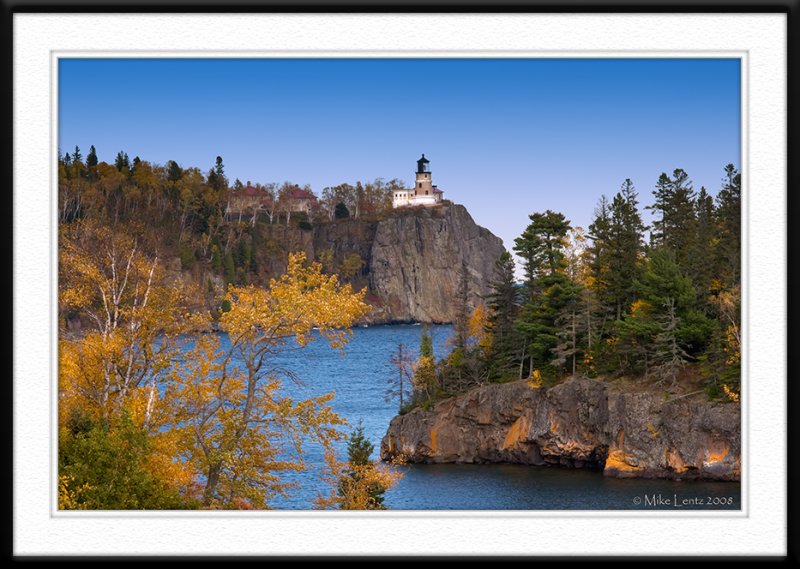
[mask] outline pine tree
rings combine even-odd
[[[714,249],[718,247],[717,229],[715,225],[715,215],[713,199],[702,186],[695,201],[696,229],[697,233],[692,254],[690,258],[690,269],[689,274],[698,292],[699,299],[707,299],[716,267],[712,259],[714,255]]]
[[[654,336],[653,351],[653,372],[660,384],[669,378],[671,389],[676,386],[678,373],[686,364],[689,357],[685,350],[681,347],[678,337],[678,328],[680,321],[676,313],[676,303],[674,298],[669,297],[664,306],[666,310],[659,319],[659,332]]]
[[[613,329],[615,334],[611,341],[610,353],[605,356],[610,360],[609,367],[612,373],[618,372],[625,373],[649,375],[652,366],[653,340],[658,331],[658,324],[651,303],[640,299],[635,301],[621,319],[614,322]]]
[[[668,366],[660,368],[662,376],[665,368],[671,373],[675,368],[677,355],[687,359],[691,353],[697,354],[704,350],[713,330],[713,323],[696,309],[696,292],[691,280],[678,265],[675,254],[670,250],[663,247],[651,252],[643,276],[636,284],[639,299],[633,305],[630,314],[616,325],[618,343],[617,350],[630,362],[633,357],[630,369],[641,369],[647,376],[654,370],[653,366]]]
[[[348,208],[342,201],[336,204],[334,212],[334,217],[337,219],[345,219],[350,217],[350,213]]]
[[[434,357],[432,336],[429,329],[427,325],[423,325],[422,327],[420,343],[420,357]]]
[[[348,440],[347,451],[348,449],[348,461],[351,465],[360,466],[371,464],[371,456],[374,450],[374,445],[364,437],[363,426],[360,421],[358,426],[350,436]]]
[[[175,182],[179,181],[183,175],[182,168],[174,160],[170,160],[167,164],[167,177],[168,181]]]
[[[606,245],[610,239],[610,228],[611,224],[610,213],[610,206],[606,196],[602,195],[594,211],[594,220],[589,226],[588,238],[592,241],[592,245],[588,249],[589,266],[591,268],[593,280],[599,284],[604,283],[607,277],[604,273],[608,263],[604,262],[605,252]]]
[[[380,510],[387,509],[384,505],[384,494],[388,488],[380,483],[380,477],[375,476],[375,463],[370,459],[375,447],[364,435],[363,426],[360,421],[357,427],[350,435],[347,443],[348,459],[347,472],[339,482],[338,493],[342,500],[341,509],[363,508],[369,510]],[[360,497],[364,495],[364,503],[360,504]],[[351,501],[359,504],[352,504]]]
[[[715,215],[719,238],[717,250],[717,256],[719,260],[719,267],[718,271],[727,288],[732,288],[740,284],[741,280],[741,175],[731,163],[725,167],[725,174],[722,187],[717,196]]]
[[[515,327],[521,334],[528,355],[529,375],[541,368],[550,368],[552,359],[551,351],[558,343],[557,328],[555,323],[558,313],[571,296],[573,290],[565,273],[567,266],[565,251],[567,233],[571,229],[569,221],[562,214],[547,210],[544,214],[534,213],[529,216],[531,222],[521,236],[515,240],[515,250],[523,260],[526,278],[526,299]]]
[[[78,178],[86,176],[86,169],[84,164],[82,161],[82,156],[79,148],[76,144],[72,157],[72,170],[71,174],[73,178]]]
[[[96,152],[95,147],[92,145],[88,154],[86,158],[86,166],[89,168],[94,168],[98,165],[98,160]]]
[[[468,323],[471,311],[469,304],[469,273],[465,263],[462,262],[458,275],[457,287],[453,299],[453,328],[454,336],[452,342],[455,349],[464,351],[467,347],[468,329]]]
[[[488,324],[488,332],[491,336],[490,360],[490,377],[499,377],[513,366],[517,340],[514,325],[519,309],[520,293],[516,282],[514,261],[510,253],[505,250],[496,262],[493,280],[490,285],[490,292],[487,298],[487,305],[489,309]]]
[[[561,304],[554,321],[558,343],[550,349],[554,357],[552,364],[555,368],[566,369],[572,376],[576,375],[579,354],[585,354],[588,350],[581,347],[587,345],[586,335],[590,324],[585,317],[586,308],[584,304],[585,298],[582,294],[582,287],[571,280],[567,280],[556,289],[562,296]]]
[[[565,257],[563,252],[565,237],[570,228],[570,224],[561,213],[556,213],[548,210],[544,213],[535,213],[528,216],[531,222],[520,237],[515,239],[514,250],[523,261],[523,267],[525,274],[526,295],[529,299],[541,293],[543,279],[548,276],[552,276],[563,270],[565,265]]]
[[[217,156],[214,167],[209,170],[207,176],[207,184],[216,191],[219,191],[227,187],[227,179],[225,178],[223,161],[221,156]]]
[[[125,173],[130,173],[130,162],[127,153],[119,151],[115,159],[115,166],[118,171]]]
[[[208,171],[207,178],[207,184],[212,188],[216,190],[218,189],[219,183],[218,176],[213,168]]]
[[[614,198],[610,207],[610,223],[609,232],[605,246],[606,251],[605,260],[609,265],[603,269],[607,276],[605,293],[617,319],[621,319],[623,308],[629,306],[635,297],[634,284],[640,273],[640,257],[643,252],[643,237],[644,227],[638,208],[637,194],[631,180],[627,178],[623,183],[621,189]]]
[[[688,271],[690,267],[690,257],[693,250],[696,237],[696,223],[694,203],[695,198],[691,183],[686,172],[681,169],[675,169],[671,178],[664,173],[660,176],[654,191],[654,204],[646,208],[655,211],[657,218],[653,223],[653,231],[651,235],[652,246],[662,246],[672,250],[679,266],[684,270]]]

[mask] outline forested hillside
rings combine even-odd
[[[229,184],[221,156],[205,173],[199,167],[183,167],[172,160],[162,166],[119,152],[113,165],[99,160],[93,145],[84,159],[79,147],[59,158],[59,224],[64,227],[78,220],[136,234],[148,250],[155,251],[164,262],[180,258],[179,269],[191,271],[204,287],[229,284],[263,283],[285,271],[287,252],[302,248],[304,235],[314,227],[349,220],[375,221],[384,218],[391,209],[391,191],[402,186],[399,180],[346,183],[324,188],[305,208],[298,208],[292,193],[298,189],[313,195],[309,187],[299,188],[295,183],[242,183],[239,179]],[[335,258],[328,254],[320,256],[327,269],[348,278],[357,276],[361,261],[350,254]],[[235,201],[245,188],[255,199]]]

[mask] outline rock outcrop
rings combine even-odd
[[[740,480],[740,410],[738,404],[707,401],[702,395],[665,400],[657,393],[618,393],[602,382],[586,379],[573,379],[552,388],[532,388],[525,382],[489,385],[441,402],[429,410],[419,408],[393,419],[381,445],[381,458],[387,461],[399,456],[412,463],[491,463],[504,462],[537,465],[555,464],[572,467],[602,469],[606,476],[681,479]]]
[[[265,278],[277,276],[285,271],[288,251],[304,251],[310,259],[332,258],[334,265],[340,265],[345,258],[356,253],[364,264],[353,278],[354,287],[368,287],[367,301],[373,306],[373,312],[361,323],[390,323],[413,322],[447,323],[453,320],[454,299],[461,267],[465,267],[468,275],[469,304],[472,309],[489,290],[497,259],[505,250],[501,239],[476,224],[464,206],[450,203],[434,207],[418,207],[393,210],[385,219],[378,221],[348,219],[316,224],[312,230],[274,225],[259,228],[258,264],[266,270]]]
[[[502,240],[476,224],[464,206],[454,204],[431,208],[419,208],[396,210],[386,219],[377,224],[369,260],[369,288],[380,300],[380,309],[390,321],[452,322],[455,295],[462,266],[467,270],[469,285],[469,302],[473,308],[489,291],[489,285],[494,273],[495,263],[504,250]]]

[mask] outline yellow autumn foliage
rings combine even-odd
[[[473,311],[468,321],[468,334],[471,341],[475,343],[484,353],[487,353],[492,344],[492,339],[491,334],[488,330],[488,320],[489,314],[482,304],[478,304]]]
[[[532,388],[541,388],[543,384],[543,377],[539,369],[534,369],[527,381],[528,385]]]
[[[319,263],[306,264],[305,254],[290,255],[286,274],[279,279],[272,279],[267,289],[250,286],[230,286],[225,296],[231,308],[220,317],[221,328],[228,334],[229,342],[223,349],[216,336],[198,338],[192,351],[173,373],[174,391],[171,395],[176,415],[173,420],[180,432],[185,455],[197,474],[207,479],[202,498],[206,507],[238,507],[242,500],[255,507],[266,508],[272,497],[283,494],[293,486],[279,473],[304,469],[302,449],[309,441],[326,448],[343,437],[339,428],[346,422],[329,407],[334,393],[297,402],[281,393],[282,380],[292,375],[275,367],[272,357],[289,347],[303,347],[320,335],[333,349],[343,349],[351,334],[349,327],[371,309],[363,301],[365,291],[354,292],[350,285],[341,285],[336,275],[325,275]]]
[[[402,464],[400,460],[389,465],[371,463],[362,465],[355,465],[345,461],[339,461],[332,450],[328,450],[325,455],[328,472],[325,478],[331,486],[331,492],[327,496],[319,495],[314,504],[315,509],[369,510],[377,509],[374,504],[372,495],[375,488],[380,488],[386,491],[396,485],[403,477],[402,473],[393,467]]]

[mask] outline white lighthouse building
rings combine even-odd
[[[429,162],[423,153],[421,157],[417,162],[417,167],[415,185],[414,189],[407,189],[397,190],[393,192],[393,208],[415,206],[434,206],[441,203],[443,195],[443,191],[432,185]]]

